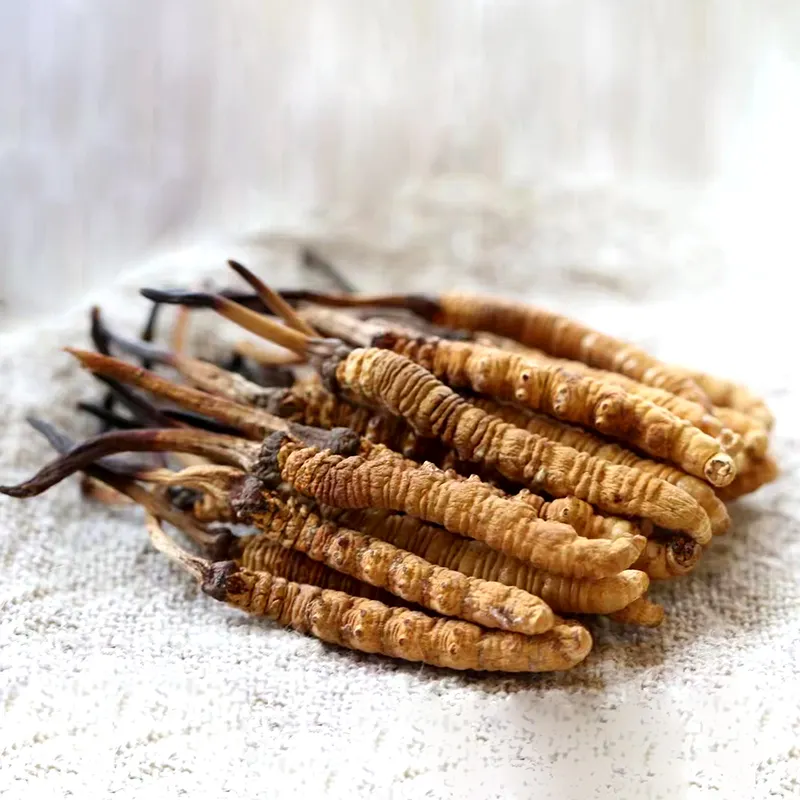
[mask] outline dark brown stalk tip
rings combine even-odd
[[[144,327],[139,337],[145,342],[151,342],[154,340],[159,316],[162,306],[158,303],[154,303],[150,310]]]
[[[106,348],[101,350],[96,339],[95,344],[99,352],[104,355],[111,355],[108,348],[111,343],[120,349],[119,350],[142,360],[144,368],[148,368],[154,363],[172,365],[174,361],[174,354],[164,349],[151,344],[148,337],[152,338],[154,317],[151,315],[142,336],[142,341],[136,341],[111,331],[101,318],[98,311],[97,317],[93,316],[93,341],[95,328]],[[155,310],[161,306],[154,306]]]
[[[303,266],[309,269],[314,270],[324,275],[330,279],[342,293],[349,294],[355,294],[357,289],[329,260],[325,259],[308,247],[302,249],[301,256]]]
[[[56,484],[107,456],[122,452],[134,452],[168,450],[174,449],[170,444],[159,439],[164,435],[175,431],[151,430],[113,431],[97,435],[71,448],[65,453],[45,466],[30,479],[17,485],[0,487],[0,493],[13,497],[22,499],[40,495]],[[62,434],[54,435],[52,427],[40,420],[35,420],[37,428],[49,439],[53,435],[52,444],[61,441]]]
[[[110,355],[110,336],[106,327],[102,320],[101,313],[99,306],[93,306],[90,311],[90,317],[91,321],[90,328],[90,336],[93,343],[98,352],[105,355]]]
[[[232,259],[228,259],[227,264],[232,269],[247,282],[251,285],[253,285],[252,281],[255,277],[251,270],[250,270],[239,262]]]
[[[116,428],[128,430],[140,427],[140,424],[133,420],[122,416],[96,403],[85,401],[81,401],[76,404],[77,409],[93,416],[109,427],[105,429]]]
[[[27,423],[45,438],[52,447],[59,453],[64,454],[73,448],[75,443],[72,439],[49,423],[34,416],[30,415],[25,418]]]
[[[217,308],[218,302],[217,298],[212,294],[204,292],[192,292],[181,290],[161,290],[146,288],[141,288],[140,293],[146,298],[157,303],[179,305],[191,308],[208,308],[213,309]]]

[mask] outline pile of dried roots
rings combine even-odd
[[[776,478],[777,466],[767,451],[772,418],[764,403],[740,385],[661,362],[640,349],[541,308],[488,297],[451,294],[436,297],[274,292],[240,264],[230,264],[253,292],[225,290],[214,293],[143,290],[155,308],[142,337],[129,339],[109,329],[96,308],[91,319],[96,352],[68,350],[109,387],[103,404],[80,404],[103,421],[103,432],[79,444],[40,420],[30,420],[61,454],[29,481],[0,491],[21,498],[38,494],[79,470],[86,495],[104,502],[135,502],[145,509],[149,535],[155,547],[182,565],[211,597],[343,647],[456,669],[532,671],[566,670],[585,659],[593,644],[587,625],[599,614],[620,623],[657,626],[666,612],[647,597],[650,581],[687,575],[730,522],[725,504]],[[240,343],[222,364],[191,357],[183,344],[186,319],[193,308],[208,308],[273,344]],[[166,303],[181,306],[170,349],[152,345],[154,313]],[[167,522],[192,542],[191,552],[165,534]]]

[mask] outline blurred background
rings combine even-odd
[[[75,304],[84,293],[142,265],[201,262],[236,241],[267,250],[309,241],[348,268],[364,289],[391,284],[435,289],[457,273],[465,281],[549,293],[591,287],[637,299],[716,290],[721,280],[748,283],[772,303],[773,280],[797,263],[796,214],[800,167],[800,4],[791,0],[673,0],[643,3],[632,0],[409,0],[405,2],[306,0],[147,0],[111,4],[97,0],[4,0],[0,6],[0,246],[0,328]]]

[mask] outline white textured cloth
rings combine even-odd
[[[553,240],[516,236],[531,226],[519,217],[498,229],[485,214],[444,223],[416,248],[368,246],[322,239],[367,289],[390,284],[363,264],[395,267],[395,288],[438,289],[458,279],[435,266],[453,251],[434,247],[459,227],[465,281],[474,286],[482,280],[521,296],[548,291],[546,300],[610,331],[642,342],[663,356],[748,381],[767,396],[779,420],[774,442],[784,473],[778,482],[736,506],[732,531],[715,542],[693,576],[652,590],[669,612],[662,628],[649,632],[596,624],[594,650],[584,664],[565,674],[517,677],[466,675],[350,653],[248,617],[201,594],[190,579],[149,547],[137,510],[113,510],[82,500],[74,478],[27,502],[0,498],[0,695],[0,795],[23,798],[35,790],[60,798],[218,796],[291,797],[301,790],[311,797],[632,798],[750,798],[798,796],[800,771],[798,534],[800,495],[796,480],[798,429],[796,359],[778,354],[777,343],[789,330],[785,315],[790,303],[767,287],[741,288],[736,280],[693,263],[691,277],[676,270],[687,252],[663,256],[665,269],[642,277],[634,262],[643,253],[623,242],[619,274],[608,268],[542,275]],[[15,482],[29,476],[53,455],[23,420],[33,412],[80,436],[92,428],[72,410],[77,399],[98,397],[101,390],[59,347],[87,344],[86,307],[99,300],[110,320],[130,332],[141,323],[148,305],[135,294],[135,285],[186,282],[190,269],[168,259],[145,275],[130,277],[45,326],[15,330],[0,337],[0,483]],[[289,239],[243,256],[277,284],[295,283],[294,245]],[[199,313],[193,331],[213,325],[223,336],[237,335],[231,326]],[[502,254],[490,241],[512,242]],[[584,238],[585,254],[597,252]]]

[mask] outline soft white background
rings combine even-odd
[[[785,477],[736,510],[734,529],[687,580],[656,590],[670,617],[656,633],[597,631],[597,648],[584,666],[564,676],[512,679],[457,676],[340,652],[220,609],[147,548],[137,515],[87,505],[70,481],[32,502],[0,501],[0,791],[15,799],[35,790],[93,798],[214,794],[355,797],[755,798],[796,796],[800,731],[796,699],[800,650],[798,443],[797,300],[790,274],[797,267],[800,170],[800,4],[788,2],[501,2],[364,2],[4,0],[0,5],[0,327],[16,329],[0,336],[0,479],[23,479],[50,454],[23,421],[33,411],[79,434],[88,430],[71,409],[98,390],[58,347],[86,341],[85,307],[94,300],[130,331],[147,311],[136,286],[225,277],[224,258],[238,255],[278,284],[308,279],[295,269],[298,244],[311,241],[338,261],[362,288],[480,286],[541,299],[675,359],[739,378],[765,393],[778,415],[775,444]]]
[[[688,201],[673,195],[675,185],[699,192],[711,215],[703,231],[720,233],[731,255],[747,275],[764,277],[796,242],[794,219],[800,181],[800,5],[791,0],[523,1],[414,0],[403,2],[304,0],[138,0],[134,3],[106,3],[95,0],[5,0],[0,6],[0,247],[0,298],[6,319],[60,308],[82,290],[170,248],[253,230],[310,232],[308,219],[329,220],[340,237],[343,217],[356,220],[404,204],[392,223],[395,238],[424,236],[406,207],[444,176],[458,177],[460,187],[446,194],[445,203],[511,204],[518,215],[536,217],[540,209],[530,194],[575,182],[623,191],[644,186],[650,203],[683,211]],[[594,220],[610,199],[577,200],[570,194],[561,207],[548,203],[552,229],[571,214]],[[616,234],[605,218],[599,234],[608,250]],[[382,228],[376,233],[391,250],[391,236]],[[458,240],[441,257],[458,256]],[[567,253],[561,261],[588,255]]]

